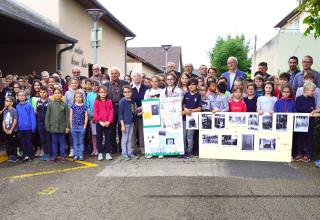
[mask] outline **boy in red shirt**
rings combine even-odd
[[[247,110],[246,105],[242,98],[242,94],[243,92],[242,88],[239,88],[235,87],[232,92],[232,97],[229,102],[229,108],[230,112],[246,112]]]

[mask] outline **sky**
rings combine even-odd
[[[257,50],[279,32],[273,27],[297,6],[297,0],[201,0],[119,0],[99,0],[103,5],[127,27],[138,36],[133,40],[129,41],[128,47],[140,47],[159,46],[165,44],[169,44],[182,47],[182,55],[183,63],[192,62],[196,68],[203,64],[209,65],[209,52],[214,46],[217,37],[221,36],[225,37],[229,35],[234,36],[244,34],[245,38],[250,41],[250,46],[253,52],[254,36],[257,35]]]

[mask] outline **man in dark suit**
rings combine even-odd
[[[110,73],[111,77],[111,81],[105,84],[105,85],[108,89],[108,98],[112,100],[114,112],[114,117],[113,122],[111,125],[111,133],[110,135],[111,139],[112,153],[121,152],[121,127],[118,122],[119,102],[120,100],[123,96],[123,86],[128,84],[128,82],[120,79],[120,71],[118,67],[112,67]],[[118,132],[119,143],[118,145],[116,141],[117,134]]]

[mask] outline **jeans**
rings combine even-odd
[[[50,154],[51,137],[50,133],[46,131],[44,123],[43,125],[39,124],[38,125],[38,130],[40,138],[41,146],[41,147],[43,150],[45,154]]]
[[[125,130],[126,131],[122,132],[121,146],[122,150],[122,156],[131,156],[133,155],[131,147],[131,142],[133,130],[134,125],[132,124],[125,124]]]
[[[85,129],[83,128],[72,128],[71,130],[71,134],[73,139],[74,155],[74,156],[79,157],[83,157],[84,147],[84,139]]]
[[[19,137],[23,152],[23,156],[27,156],[32,159],[34,158],[34,155],[32,143],[32,131],[30,130],[26,130],[22,131],[19,131],[18,133],[18,137]]]
[[[97,134],[97,143],[98,151],[99,153],[103,153],[103,142],[102,144],[103,138],[103,134],[105,137],[105,141],[106,153],[110,153],[110,126],[108,127],[103,127],[98,123],[96,124]]]
[[[192,153],[194,142],[194,130],[187,130],[186,127],[186,123],[187,122],[183,121],[183,128],[184,132],[183,130],[184,140],[184,147],[185,155],[190,156]]]
[[[58,143],[60,147],[60,155],[61,157],[65,157],[65,145],[66,147],[65,139],[66,137],[65,133],[51,133],[52,141],[52,154],[53,158],[55,158],[57,157],[57,153]]]
[[[294,134],[296,137],[297,145],[296,143],[297,149],[297,155],[303,156],[304,155],[310,157],[311,157],[312,153],[313,140],[314,132],[314,119],[312,118],[309,119],[309,123],[308,132],[306,133],[300,133],[298,132]]]
[[[4,134],[5,144],[6,148],[6,152],[8,156],[17,156],[17,148],[18,144],[16,134],[16,132],[11,133],[13,134],[7,135],[9,134]]]

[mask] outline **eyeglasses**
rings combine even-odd
[[[77,74],[81,72],[79,71],[75,72],[72,73]]]
[[[94,70],[101,70],[98,68],[93,68],[95,69],[91,69]]]

